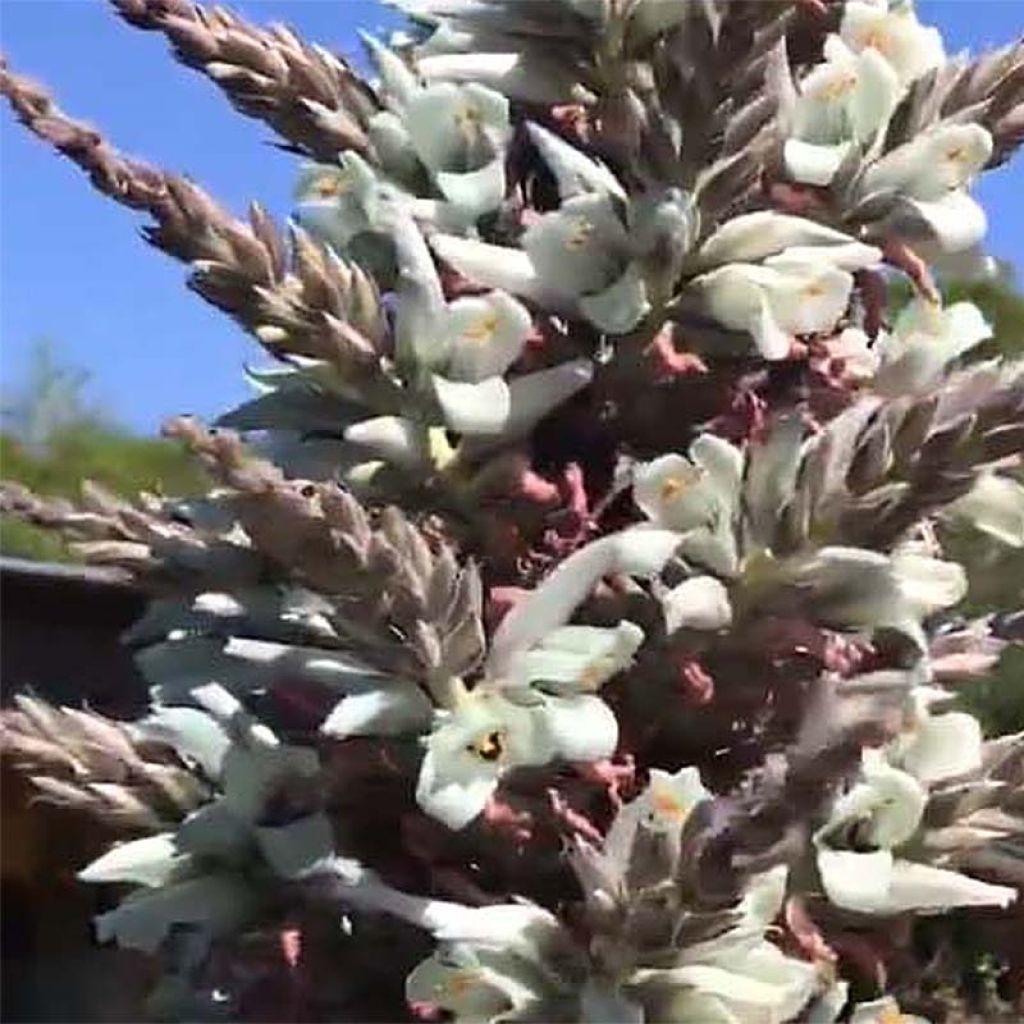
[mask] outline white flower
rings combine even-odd
[[[839,32],[842,40],[850,49],[857,53],[873,50],[882,55],[895,72],[901,85],[905,85],[934,68],[940,67],[946,60],[941,35],[936,28],[923,26],[918,21],[911,2],[907,0],[890,6],[887,0],[846,0]]]
[[[865,197],[888,194],[897,201],[883,225],[898,233],[937,246],[941,253],[954,253],[976,246],[986,231],[985,211],[965,192],[967,187],[991,156],[994,141],[988,131],[978,124],[945,124],[922,133],[869,166],[858,185],[858,192]]]
[[[786,168],[795,180],[814,185],[828,185],[845,157],[851,143],[869,143],[888,119],[898,100],[901,90],[897,75],[888,62],[872,47],[858,54],[853,53],[837,35],[830,35],[826,41],[824,50],[826,62],[815,67],[799,84],[799,95],[793,115],[792,136],[785,145]]]
[[[955,604],[966,594],[967,580],[962,566],[923,554],[913,545],[905,545],[889,555],[863,549],[834,546],[825,547],[789,567],[790,580],[809,591],[809,611],[820,621],[840,629],[889,628],[903,632],[923,651],[928,647],[921,625],[922,619],[932,613]]]
[[[124,882],[151,887],[157,887],[167,884],[175,877],[181,877],[192,862],[191,855],[180,851],[173,833],[169,832],[119,844],[80,871],[77,877],[81,880],[90,883],[103,883]]]
[[[557,294],[579,303],[580,310],[601,329],[614,333],[623,333],[636,324],[648,310],[645,284],[632,261],[631,243],[625,226],[609,196],[602,193],[585,193],[564,201],[559,209],[545,214],[525,232],[521,243],[537,275]]]
[[[407,1001],[412,1005],[427,1005],[443,1010],[458,1024],[483,1024],[510,1012],[520,1010],[539,1000],[543,994],[537,990],[537,972],[514,955],[490,950],[476,950],[464,944],[448,944],[442,946],[413,970],[406,980],[405,992]]]
[[[691,445],[688,458],[672,452],[637,467],[634,473],[633,497],[638,506],[656,526],[684,534],[683,556],[728,576],[735,572],[738,558],[734,530],[739,511],[744,457],[737,448],[715,435],[701,434]]]
[[[595,540],[571,555],[557,566],[538,587],[517,603],[502,621],[492,640],[487,661],[487,671],[490,678],[505,677],[514,658],[543,640],[550,633],[567,622],[575,610],[589,595],[602,577],[617,574],[650,577],[658,573],[673,555],[680,542],[679,536],[670,531],[637,527]]]
[[[629,856],[639,829],[665,835],[678,842],[680,833],[696,806],[713,795],[703,785],[698,767],[683,767],[673,774],[659,769],[650,770],[648,785],[640,795],[620,808],[606,836],[603,849],[611,865],[620,873],[627,869]]]
[[[823,333],[832,330],[847,308],[854,280],[850,272],[822,261],[816,261],[784,252],[768,258],[761,264],[731,263],[696,278],[692,285],[700,296],[707,313],[728,328],[749,333],[765,359],[783,359],[789,354],[795,335]]]
[[[442,82],[424,88],[407,99],[403,115],[404,124],[418,157],[431,173],[441,192],[452,204],[477,216],[495,209],[502,201],[505,189],[504,148],[511,133],[508,102],[505,96],[479,83],[458,84]]]
[[[361,235],[385,230],[383,198],[388,193],[379,183],[374,172],[359,155],[353,152],[345,152],[339,156],[339,165],[308,164],[304,169],[295,190],[297,202],[295,216],[301,226],[330,244],[339,254],[347,253],[355,239]]]
[[[1024,486],[1010,477],[991,472],[980,474],[972,489],[964,496],[946,507],[943,514],[949,518],[966,520],[983,532],[1010,546],[1024,548]]]
[[[624,200],[626,196],[623,187],[608,168],[569,144],[560,137],[539,124],[528,122],[527,127],[531,140],[556,179],[560,196],[563,201],[581,193],[591,192],[606,193]]]
[[[951,362],[992,336],[992,328],[978,308],[971,302],[960,302],[946,308],[919,297],[910,301],[896,319],[892,331],[881,335],[874,347],[880,363],[873,386],[883,394],[896,395],[921,392],[934,386],[941,378],[944,368]]]
[[[633,498],[637,505],[656,526],[681,532],[700,527],[711,527],[720,519],[732,520],[738,511],[743,468],[743,457],[739,449],[715,435],[702,434],[690,445],[690,459],[678,454],[668,454],[638,466],[634,472]]]
[[[815,835],[818,869],[828,899],[841,908],[869,914],[894,914],[909,911],[932,913],[959,906],[989,905],[1006,906],[1016,898],[1015,889],[990,885],[949,870],[941,869],[895,857],[892,851],[910,840],[919,829],[928,793],[912,775],[888,765],[879,750],[865,750],[862,762],[863,780],[836,802],[828,823]],[[858,850],[835,848],[841,842],[858,846]]]
[[[447,353],[445,376],[458,381],[479,382],[489,377],[502,375],[521,354],[532,326],[532,321],[527,309],[505,292],[493,291],[485,295],[457,299],[447,306],[440,331]]]
[[[429,737],[417,785],[417,801],[424,810],[453,829],[461,829],[482,811],[503,774],[516,767],[543,765],[557,758],[572,761],[595,761],[613,753],[618,737],[616,717],[599,698],[587,695],[560,697],[531,691],[510,693],[507,697],[485,683],[464,697],[452,710],[439,712],[440,724]]]
[[[678,1021],[688,1024],[734,1024],[738,1022],[767,1022],[777,1024],[796,1018],[823,986],[816,965],[785,956],[780,949],[765,939],[763,934],[781,910],[786,888],[786,868],[777,868],[754,877],[737,909],[740,918],[736,926],[718,937],[682,950],[682,965],[664,970],[641,969],[634,974],[629,988],[647,1003],[650,999],[658,1009],[657,1019]]]

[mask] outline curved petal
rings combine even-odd
[[[800,183],[826,187],[831,182],[849,151],[850,143],[824,144],[807,142],[793,137],[785,141],[783,155],[786,171],[791,179]]]
[[[343,431],[344,441],[363,447],[368,453],[385,459],[393,464],[411,469],[420,469],[429,464],[429,446],[426,431],[422,425],[400,416],[381,416],[350,425]]]
[[[488,244],[476,240],[453,235],[435,234],[430,237],[430,245],[439,258],[469,280],[482,286],[494,288],[541,301],[546,297],[547,290],[542,284],[529,257],[522,249]]]
[[[915,731],[910,744],[901,751],[901,760],[906,770],[925,783],[932,783],[978,771],[982,762],[982,737],[980,723],[971,715],[960,711],[936,715],[929,715]]]
[[[506,182],[504,156],[500,155],[477,169],[465,172],[437,171],[434,176],[438,187],[448,201],[474,219],[498,208],[505,196]]]
[[[697,576],[684,581],[662,597],[661,602],[664,614],[666,631],[670,635],[682,628],[710,631],[715,631],[728,627],[732,620],[732,611],[727,588],[713,576]]]
[[[433,378],[435,394],[446,424],[451,430],[470,435],[500,435],[508,424],[511,411],[511,398],[509,386],[503,378],[497,376],[475,383],[451,381],[436,374]]]
[[[583,694],[566,696],[547,696],[534,712],[538,719],[538,729],[542,731],[556,756],[571,762],[593,762],[610,756],[615,750],[618,740],[618,724],[614,713],[599,697]]]
[[[505,292],[493,291],[486,295],[460,298],[449,304],[441,329],[449,340],[450,352],[446,373],[449,378],[460,381],[479,382],[489,377],[501,375],[521,354],[532,326],[530,314],[520,303]]]
[[[145,886],[156,887],[168,884],[176,874],[191,861],[190,855],[181,851],[177,845],[174,833],[169,832],[119,844],[78,872],[77,879],[89,883],[132,883]]]
[[[980,475],[971,492],[945,508],[945,514],[951,517],[966,519],[978,529],[1006,544],[1015,547],[1024,547],[1024,486],[1012,479],[991,472]]]
[[[546,128],[533,122],[527,122],[527,130],[531,140],[545,163],[554,175],[559,189],[560,199],[566,200],[582,192],[605,192],[625,199],[623,187],[608,168],[603,164],[585,154]]]
[[[336,705],[321,725],[319,731],[324,735],[340,738],[357,735],[370,736],[391,736],[423,732],[430,728],[432,705],[421,689],[411,683],[396,680],[392,684],[349,695]]]
[[[157,950],[174,925],[185,924],[196,926],[207,936],[211,938],[232,933],[248,918],[256,903],[254,892],[243,880],[234,877],[210,875],[162,887],[128,897],[116,909],[100,915],[95,920],[97,938],[101,943],[115,939],[122,948],[134,948],[152,954]]]
[[[571,555],[556,567],[537,588],[525,596],[503,619],[492,640],[488,658],[488,675],[493,678],[505,676],[516,654],[532,647],[555,629],[567,622],[577,607],[590,593],[602,577],[615,573],[643,576],[658,573],[675,551],[679,542],[678,534],[663,530],[634,528],[604,537],[592,542]]]
[[[627,254],[627,239],[624,227],[607,195],[594,193],[580,195],[563,203],[559,209],[545,214],[527,229],[521,240],[521,244],[536,272],[553,292],[571,297],[600,292],[620,277],[625,269]]]
[[[633,329],[650,310],[645,280],[636,262],[629,264],[623,274],[608,287],[598,292],[580,297],[579,309],[587,319],[601,330],[611,334],[623,334]]]
[[[885,912],[893,869],[893,857],[891,851],[883,850],[867,853],[821,849],[817,855],[817,864],[823,887],[830,902],[841,908],[870,914]]]
[[[699,255],[702,266],[711,267],[729,263],[753,263],[794,246],[828,246],[845,244],[852,240],[850,236],[805,218],[766,210],[745,214],[732,218],[713,233],[700,249]]]
[[[885,912],[896,913],[911,910],[930,912],[941,912],[955,907],[972,906],[994,906],[1005,908],[1017,899],[1018,894],[1015,888],[985,883],[954,871],[937,868],[904,860],[896,860],[893,865]]]

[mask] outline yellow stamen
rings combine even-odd
[[[565,243],[566,249],[570,251],[577,251],[583,248],[589,241],[594,231],[594,227],[592,223],[583,218],[578,218],[575,223],[572,230],[567,237]]]
[[[887,1006],[882,1010],[877,1019],[878,1024],[903,1024],[906,1020],[905,1016],[896,1004]]]
[[[967,159],[968,155],[966,148],[962,146],[956,146],[946,151],[945,156],[950,162],[957,163],[963,162]]]
[[[586,665],[577,680],[581,688],[590,691],[596,691],[608,676],[611,665],[611,658],[605,657],[594,660]]]
[[[821,98],[831,101],[833,101],[845,95],[851,91],[856,87],[858,79],[856,73],[849,72],[828,83],[822,87],[819,94]]]
[[[482,126],[482,115],[478,108],[470,104],[467,104],[455,112],[454,118],[457,129],[467,141],[474,141],[479,134]]]
[[[477,983],[478,979],[476,972],[466,970],[453,972],[447,980],[438,987],[445,996],[458,998],[463,995]]]
[[[803,290],[804,295],[809,298],[816,298],[820,297],[824,294],[824,290],[823,286],[817,283],[813,283],[806,286]]]
[[[872,29],[862,37],[862,48],[873,48],[883,55],[887,55],[890,45],[888,36],[880,29]]]
[[[314,180],[311,186],[312,193],[319,198],[326,199],[341,195],[349,189],[350,181],[346,174],[326,174]]]
[[[493,338],[499,323],[499,319],[496,313],[492,312],[482,317],[464,332],[465,340],[475,344],[485,344]]]
[[[484,761],[493,762],[500,760],[503,756],[505,751],[504,743],[505,735],[502,730],[494,730],[479,738],[467,746],[467,750],[473,753]]]
[[[682,803],[670,792],[654,789],[651,795],[652,805],[658,816],[680,824],[684,823],[692,810],[692,804]]]
[[[659,494],[662,501],[667,502],[676,498],[699,482],[702,476],[702,471],[695,467],[691,467],[662,481],[659,488]]]

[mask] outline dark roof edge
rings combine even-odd
[[[0,555],[0,575],[42,582],[62,582],[95,585],[123,590],[133,590],[137,589],[131,580],[123,571],[116,568],[65,563],[45,562]]]

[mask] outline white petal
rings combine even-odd
[[[563,362],[547,369],[513,378],[508,383],[510,407],[508,420],[502,432],[504,438],[510,440],[525,436],[535,426],[537,422],[572,396],[590,384],[594,370],[592,361],[582,358]]]
[[[191,860],[188,854],[183,854],[176,843],[174,834],[169,832],[119,844],[78,872],[77,878],[88,883],[129,882],[140,885],[154,887],[167,884],[176,872]]]
[[[426,80],[476,81],[484,83],[506,96],[526,102],[547,105],[571,101],[576,77],[569,67],[561,67],[512,52],[474,52],[434,55],[421,58],[417,67]]]
[[[530,648],[553,630],[566,623],[577,607],[591,592],[599,580],[608,574],[652,575],[660,570],[673,554],[679,542],[677,534],[660,530],[632,529],[601,538],[583,547],[557,566],[539,586],[514,606],[502,621],[493,638],[488,658],[488,675],[494,678],[503,677],[516,653]]]
[[[509,423],[511,408],[510,388],[502,377],[495,376],[477,383],[451,381],[435,374],[433,381],[436,396],[448,427],[458,432],[473,435],[500,435]]]
[[[370,453],[379,456],[396,465],[412,469],[423,468],[429,463],[429,450],[425,431],[422,425],[400,416],[380,416],[353,424],[344,430],[343,437],[348,443],[360,445]]]
[[[438,187],[450,203],[474,219],[498,208],[504,198],[506,187],[504,156],[502,155],[473,171],[465,172],[437,171],[435,177]]]
[[[522,249],[492,245],[475,240],[451,235],[435,234],[430,237],[430,245],[439,258],[474,283],[542,301],[546,296],[547,290],[542,284],[529,257]]]
[[[593,159],[539,124],[528,122],[527,127],[530,137],[545,163],[553,173],[557,182],[561,199],[565,200],[583,191],[605,192],[624,198],[625,194],[621,184],[604,164]]]
[[[728,263],[755,262],[794,246],[829,246],[849,243],[852,239],[848,235],[801,217],[769,211],[758,211],[732,218],[716,231],[701,247],[699,255],[703,266],[710,267]]]
[[[1012,479],[992,473],[981,474],[970,492],[946,508],[944,513],[953,518],[962,518],[968,520],[978,529],[1013,547],[1024,547],[1024,486]]]
[[[651,768],[648,786],[638,799],[642,802],[646,812],[643,822],[646,827],[655,831],[678,833],[696,806],[712,796],[703,785],[698,767],[687,766],[673,773]]]
[[[374,66],[381,78],[381,82],[388,97],[398,108],[404,107],[420,89],[420,85],[412,71],[401,57],[367,33],[360,31],[360,37],[367,48]]]
[[[829,185],[849,151],[849,143],[831,144],[817,144],[791,138],[784,143],[784,160],[787,173],[794,181],[806,184],[821,186]]]
[[[980,725],[972,715],[961,712],[950,712],[934,716],[929,715],[915,731],[910,745],[902,750],[901,759],[905,769],[926,784],[975,772],[982,766],[982,737]]]
[[[901,592],[913,609],[922,615],[930,614],[956,604],[966,595],[968,586],[966,573],[963,567],[955,562],[942,560],[903,549],[897,549],[892,556],[892,564]]]
[[[650,310],[646,284],[637,263],[630,263],[623,274],[607,288],[594,294],[581,297],[579,301],[580,311],[587,319],[601,330],[613,334],[623,334],[633,329]]]
[[[1018,898],[1016,888],[988,884],[956,872],[896,859],[893,866],[887,904],[890,913],[911,910],[941,912],[955,907],[970,906],[997,906],[1005,909]]]
[[[442,329],[450,341],[450,355],[446,374],[449,378],[462,381],[478,382],[492,376],[501,375],[521,354],[532,325],[530,314],[519,302],[504,292],[494,291],[487,295],[459,298],[449,304]]]
[[[391,685],[348,695],[333,709],[320,727],[321,734],[339,738],[358,735],[375,736],[391,736],[422,732],[429,728],[433,706],[421,689],[413,684],[396,681]]]
[[[671,634],[682,628],[713,631],[725,628],[732,623],[732,611],[727,588],[713,576],[699,576],[688,579],[671,590],[661,599],[667,633]]]
[[[820,849],[817,855],[817,863],[823,886],[829,900],[835,905],[842,908],[870,914],[882,912],[887,905],[893,868],[893,855],[887,850],[865,853]]]
[[[614,752],[618,741],[618,723],[612,711],[599,697],[587,695],[574,695],[565,697],[547,696],[535,712],[538,719],[538,727],[559,758],[575,762],[592,762],[608,757]]]
[[[635,467],[633,477],[633,497],[636,504],[653,523],[674,530],[683,531],[712,523],[716,509],[716,496],[705,471],[680,454],[669,453]]]
[[[626,997],[622,991],[610,981],[590,976],[584,984],[580,997],[580,1024],[643,1024],[645,1017],[644,1010],[641,1005]]]
[[[437,756],[429,748],[421,766],[416,793],[417,802],[423,811],[455,831],[463,828],[481,813],[498,784],[498,775],[496,771],[481,769],[478,774],[452,779],[443,777],[443,770],[437,763]]]
[[[633,623],[623,620],[615,629],[586,626],[566,626],[555,630],[543,638],[539,645],[514,657],[508,671],[509,678],[517,684],[527,685],[536,681],[560,684],[554,691],[560,693],[598,690],[610,678],[631,664],[635,653],[644,640],[644,632]]]
[[[209,779],[216,779],[220,777],[224,757],[230,745],[230,740],[223,726],[208,714],[195,708],[183,707],[157,707],[135,726],[143,735],[170,744],[187,764],[196,764]]]
[[[984,237],[987,230],[987,219],[984,209],[966,192],[954,191],[937,200],[927,201],[909,200],[907,206],[912,214],[909,227],[912,234],[922,232],[935,243],[941,253],[955,253],[975,247]]]

